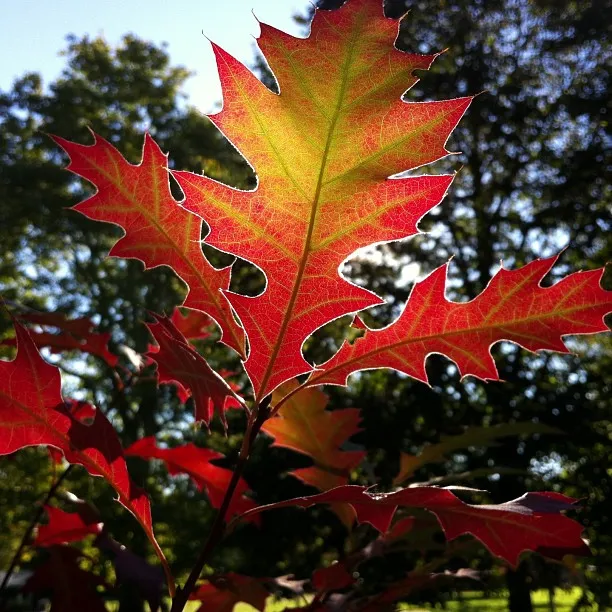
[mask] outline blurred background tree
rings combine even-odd
[[[459,171],[448,198],[420,224],[430,234],[362,253],[345,265],[345,275],[381,294],[389,304],[363,316],[369,326],[384,326],[401,311],[415,277],[421,277],[453,256],[450,299],[469,299],[482,290],[501,261],[510,268],[566,248],[549,282],[569,271],[600,266],[611,260],[610,223],[611,193],[602,176],[610,164],[610,138],[607,127],[611,8],[602,1],[505,0],[427,0],[388,3],[387,14],[396,17],[409,9],[397,45],[412,52],[431,53],[448,49],[407,95],[411,100],[440,99],[480,92],[447,147],[462,153],[421,171]],[[44,132],[87,143],[89,125],[116,145],[131,162],[138,163],[145,129],[170,153],[171,166],[205,173],[242,188],[255,185],[253,173],[208,121],[180,93],[189,71],[172,65],[166,49],[127,35],[116,49],[99,38],[68,39],[65,72],[45,88],[39,74],[26,74],[0,95],[0,245],[0,288],[7,301],[39,309],[93,317],[102,330],[112,331],[115,351],[123,344],[142,352],[147,345],[146,311],[168,312],[183,299],[185,288],[167,267],[144,272],[139,262],[104,258],[120,229],[96,223],[65,209],[83,198],[89,188],[61,170],[66,161]],[[574,339],[580,357],[532,355],[503,343],[494,349],[503,383],[460,382],[455,366],[435,355],[428,360],[432,389],[393,372],[375,371],[354,379],[347,390],[331,388],[332,406],[353,406],[362,409],[364,431],[353,439],[368,450],[367,468],[356,479],[373,474],[387,486],[397,473],[399,452],[415,453],[426,444],[473,426],[533,420],[557,426],[571,435],[505,439],[497,447],[469,449],[416,473],[417,482],[455,473],[455,481],[488,490],[496,503],[535,489],[555,489],[585,499],[582,514],[595,555],[586,574],[588,591],[602,607],[609,605],[612,586],[612,535],[607,508],[610,495],[612,347],[609,339]],[[126,360],[116,374],[94,358],[60,362],[74,373],[65,376],[67,389],[105,409],[127,444],[153,433],[170,445],[191,440],[235,458],[244,417],[232,412],[228,437],[215,425],[211,434],[194,428],[190,405],[183,407],[170,386],[157,391],[152,381],[141,380],[118,391],[131,371]],[[262,527],[245,526],[229,537],[210,563],[213,569],[263,575],[291,573],[306,578],[320,562],[342,555],[361,541],[358,533],[350,541],[335,515],[324,509],[263,519]],[[214,514],[203,497],[185,480],[168,478],[164,469],[134,460],[132,469],[151,494],[159,539],[179,573],[188,571]],[[33,503],[42,496],[53,470],[44,453],[34,450],[0,460],[1,564],[6,566],[30,517]],[[283,474],[306,461],[261,439],[245,476],[261,504],[309,492],[309,488]],[[141,555],[149,549],[129,517],[112,503],[109,489],[76,471],[69,478],[68,488],[97,504],[116,538]],[[506,575],[512,611],[529,612],[532,575],[527,564]],[[331,336],[331,342],[307,344],[307,355],[321,363],[346,335],[346,320],[326,327],[316,338]],[[238,372],[239,364],[221,347],[206,342],[201,348],[214,365]],[[251,266],[238,262],[236,283],[256,293],[263,279]],[[214,264],[228,263],[226,256],[206,249]],[[262,61],[255,61],[255,68],[273,85]],[[121,594],[126,609],[136,609],[129,594]],[[413,560],[407,557],[395,571],[405,571]],[[471,563],[484,568],[488,562],[476,555]]]

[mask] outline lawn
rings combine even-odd
[[[399,609],[404,611],[431,610],[444,610],[448,612],[481,612],[496,611],[501,612],[507,610],[507,593],[500,593],[497,597],[485,598],[478,592],[467,592],[462,594],[462,600],[448,601],[446,608],[436,607],[418,607],[413,605],[403,604]],[[577,588],[568,591],[557,589],[554,597],[555,612],[571,612],[573,606],[581,596],[581,590]],[[544,590],[532,592],[533,609],[542,612],[551,610],[548,591]]]
[[[483,598],[480,592],[467,592],[462,594],[462,601],[449,601],[445,608],[437,607],[418,606],[406,604],[402,604],[398,609],[404,611],[421,612],[428,612],[432,610],[444,610],[448,612],[475,612],[502,611],[507,610],[507,595],[503,593],[493,598]],[[573,606],[581,595],[580,589],[576,588],[570,591],[556,590],[555,597],[555,612],[571,612]],[[546,590],[532,592],[532,599],[534,606],[534,610],[543,612],[550,610],[549,596]],[[285,601],[276,602],[270,601],[266,608],[266,612],[280,612],[300,605],[304,605],[304,601]],[[257,612],[256,609],[246,604],[239,604],[234,607],[234,612]],[[193,602],[187,608],[187,612],[195,612],[201,603]]]

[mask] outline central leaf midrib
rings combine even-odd
[[[358,36],[359,27],[355,27],[352,31],[352,36],[343,68],[343,76],[336,103],[329,127],[316,186],[313,198],[307,233],[301,260],[293,285],[291,294],[279,332],[276,342],[260,383],[260,389],[264,391],[271,376],[273,367],[280,351],[281,344],[289,325],[300,289],[306,266],[311,250],[311,244],[322,190],[324,183],[323,179],[328,162],[335,129],[343,107],[343,100],[347,86],[349,74],[349,68],[351,64]]]

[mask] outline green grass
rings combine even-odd
[[[478,592],[464,592],[461,601],[455,600],[447,602],[446,608],[419,607],[415,605],[403,604],[397,609],[415,612],[419,611],[428,612],[432,610],[445,610],[445,612],[501,612],[507,610],[507,593],[502,593],[495,597],[485,598]],[[572,607],[580,597],[581,593],[580,589],[576,588],[570,591],[564,591],[558,588],[555,592],[555,612],[571,612]],[[546,590],[532,592],[532,600],[535,611],[542,612],[549,611],[549,596]],[[265,612],[281,612],[296,606],[304,605],[304,601],[283,600],[275,602],[270,599]],[[257,612],[256,609],[246,604],[239,604],[234,607],[234,612]],[[191,602],[186,608],[187,612],[194,612],[202,604],[198,602]]]
[[[478,592],[464,592],[460,600],[454,600],[447,603],[446,608],[420,607],[412,605],[404,604],[398,609],[407,611],[428,610],[445,610],[445,612],[501,612],[507,610],[507,593],[502,592],[495,597],[485,598]],[[575,588],[569,591],[556,589],[554,601],[556,612],[571,612],[573,606],[581,596],[581,589]],[[548,590],[540,590],[532,593],[532,599],[534,610],[541,612],[550,610]]]

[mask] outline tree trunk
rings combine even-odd
[[[549,606],[550,612],[556,612],[555,601],[554,602],[555,596],[555,587],[553,586],[554,587],[549,587]]]
[[[516,571],[510,570],[506,574],[507,585],[509,592],[508,608],[509,612],[533,612],[529,583],[527,581],[527,564],[521,563]]]

